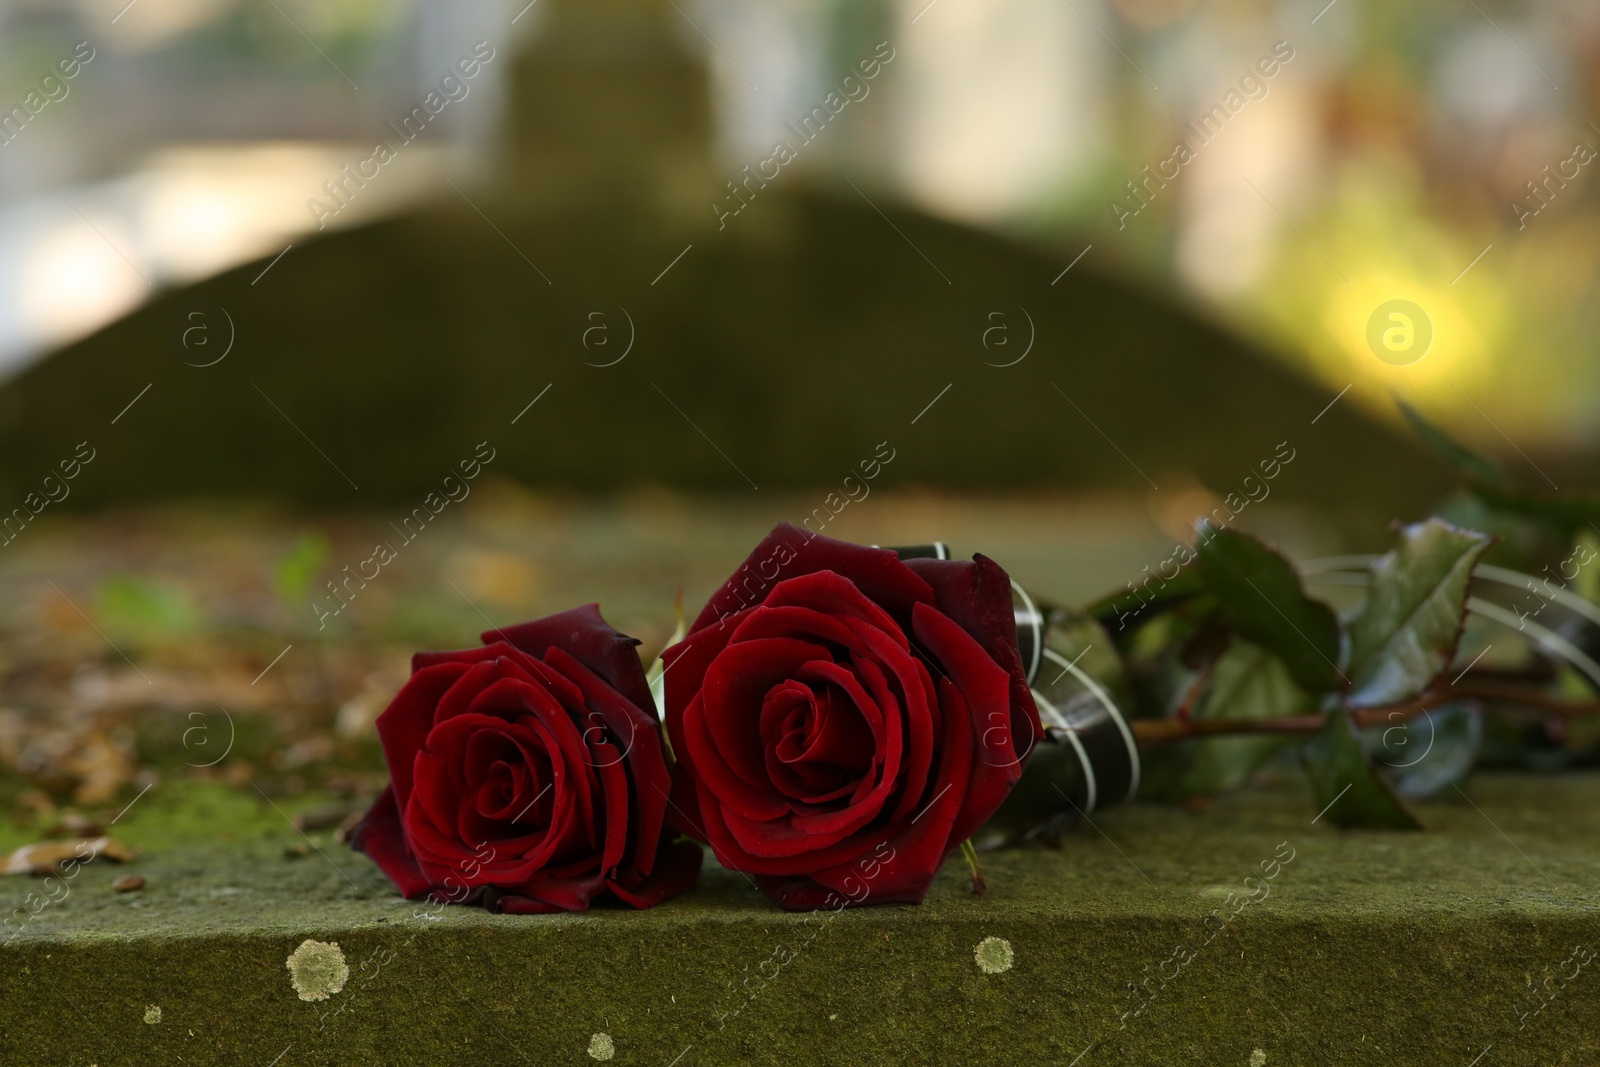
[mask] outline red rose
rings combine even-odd
[[[711,846],[723,866],[755,874],[765,894],[787,909],[807,909],[838,901],[921,902],[940,863],[994,812],[1021,775],[1023,758],[1042,731],[1018,653],[1009,577],[993,561],[901,560],[891,551],[861,547],[805,533],[787,524],[776,527],[698,617],[685,639],[666,652],[666,721],[676,760],[673,821]]]
[[[698,875],[701,850],[689,843],[670,844],[661,832],[669,782],[649,688],[632,639],[614,631],[592,605],[483,635],[486,648],[415,654],[412,676],[376,723],[392,779],[356,831],[352,845],[372,858],[407,898],[482,899],[491,910],[521,913],[582,910],[602,891],[638,908],[653,905],[691,886]]]

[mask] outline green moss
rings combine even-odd
[[[1574,946],[1598,941],[1600,778],[1495,776],[1468,788],[1480,811],[1454,797],[1420,806],[1428,834],[1335,831],[1300,792],[1249,792],[1216,804],[1202,817],[1150,806],[1107,812],[1056,851],[1015,851],[985,857],[990,894],[972,898],[959,862],[948,865],[923,905],[860,909],[821,921],[772,909],[740,875],[712,868],[694,892],[647,913],[609,909],[569,916],[507,917],[454,907],[429,920],[426,908],[402,901],[369,862],[313,835],[328,857],[283,858],[299,837],[276,813],[222,806],[184,831],[218,828],[212,844],[157,846],[147,837],[168,814],[154,804],[126,833],[149,849],[134,867],[149,880],[142,893],[111,894],[109,880],[128,869],[91,865],[0,954],[1,1063],[235,1062],[300,1064],[585,1063],[595,1034],[610,1035],[618,1064],[725,1064],[1069,1063],[1095,1041],[1079,1064],[1247,1064],[1259,1048],[1270,1065],[1324,1063],[1466,1064],[1492,1042],[1492,1063],[1592,1064],[1600,1053],[1591,1021],[1600,998],[1600,968],[1587,967],[1519,1030],[1527,988],[1559,970]],[[347,986],[324,1003],[299,1000],[284,961],[307,938],[339,942],[351,968]],[[1261,863],[1294,848],[1294,857],[1210,944],[1202,920]],[[1123,1030],[1118,1017],[1136,1007],[1126,983],[1177,974]],[[974,953],[989,936],[1010,942],[1012,967],[985,974]],[[19,899],[37,882],[0,882]],[[161,1025],[143,1025],[149,1005],[162,1008]],[[220,838],[230,816],[239,818],[231,843]]]

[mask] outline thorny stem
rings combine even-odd
[[[1192,717],[1192,712],[1198,701],[1201,694],[1210,682],[1212,671],[1208,668],[1197,673],[1195,680],[1185,695],[1175,713],[1176,718],[1188,722]]]
[[[1600,701],[1578,701],[1566,700],[1526,686],[1491,678],[1468,678],[1457,684],[1438,686],[1409,701],[1352,711],[1351,718],[1357,729],[1402,722],[1442,705],[1468,698],[1501,704],[1500,710],[1551,718],[1575,718],[1600,715]],[[1194,719],[1186,716],[1128,722],[1141,748],[1193,738],[1255,734],[1314,734],[1324,726],[1325,715],[1315,714],[1268,719],[1244,720]]]

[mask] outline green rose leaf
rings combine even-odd
[[[1389,786],[1374,772],[1368,755],[1363,748],[1345,709],[1341,708],[1329,712],[1325,725],[1306,747],[1305,764],[1321,819],[1326,819],[1337,826],[1405,830],[1422,829],[1417,820],[1399,801]]]
[[[1556,541],[1565,544],[1581,533],[1595,529],[1600,522],[1600,497],[1590,494],[1573,492],[1543,493],[1485,485],[1473,487],[1472,494],[1494,513],[1537,522]]]
[[[1084,611],[1100,623],[1116,641],[1125,642],[1145,624],[1162,617],[1164,613],[1189,602],[1204,591],[1204,583],[1191,567],[1185,565],[1193,559],[1193,550],[1181,545],[1180,550],[1158,565],[1158,572],[1169,562],[1176,568],[1171,578],[1159,573],[1152,573],[1137,587],[1130,581],[1120,590],[1109,593],[1088,605]]]
[[[1397,397],[1396,401],[1405,420],[1422,441],[1439,456],[1475,481],[1484,485],[1506,487],[1510,482],[1503,472],[1488,460],[1462,446],[1426,419],[1411,405]]]
[[[1365,602],[1349,626],[1351,649],[1347,672],[1353,681],[1349,701],[1352,706],[1374,706],[1404,701],[1426,690],[1450,663],[1460,635],[1473,568],[1492,540],[1487,534],[1457,528],[1436,518],[1402,529],[1399,544],[1373,564]]]
[[[1335,690],[1346,680],[1337,665],[1340,649],[1339,620],[1327,605],[1306,595],[1297,572],[1287,559],[1260,540],[1230,528],[1202,534],[1198,550],[1198,565],[1201,576],[1220,602],[1225,619],[1242,635],[1280,657],[1297,683],[1314,692]]]
[[[1315,698],[1296,683],[1281,659],[1257,644],[1236,639],[1215,666],[1212,684],[1194,713],[1196,719],[1252,720],[1304,714],[1316,710]],[[1290,741],[1284,736],[1213,737],[1198,742],[1195,758],[1179,789],[1183,795],[1213,795],[1241,787],[1271,754]]]
[[[1592,602],[1600,604],[1600,568],[1580,569],[1574,583],[1574,593]],[[1582,556],[1589,561],[1600,555],[1600,530],[1595,533],[1581,532],[1576,539],[1574,554]]]

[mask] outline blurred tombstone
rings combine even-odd
[[[496,475],[596,489],[650,482],[729,492],[834,484],[886,449],[895,455],[887,482],[969,489],[1181,489],[1199,482],[1221,498],[1285,446],[1298,457],[1275,491],[1381,522],[1420,510],[1444,477],[1430,458],[1347,402],[1325,409],[1332,394],[1166,297],[1112,278],[1076,240],[1043,249],[908,210],[873,181],[831,182],[771,155],[734,167],[716,157],[706,66],[685,47],[681,12],[658,0],[544,0],[540,28],[520,55],[490,41],[478,61],[513,64],[498,168],[481,182],[458,181],[438,200],[383,221],[294,242],[292,249],[169,293],[31,368],[0,391],[0,503],[20,499],[86,439],[99,451],[63,507],[177,497],[267,495],[334,509],[419,502],[477,452]],[[889,38],[856,65],[873,70],[873,95],[850,104],[826,97],[773,134],[794,156],[889,101],[911,42]],[[355,204],[389,176],[352,158],[365,183],[340,170],[327,175]],[[404,113],[376,134],[403,158]]]

